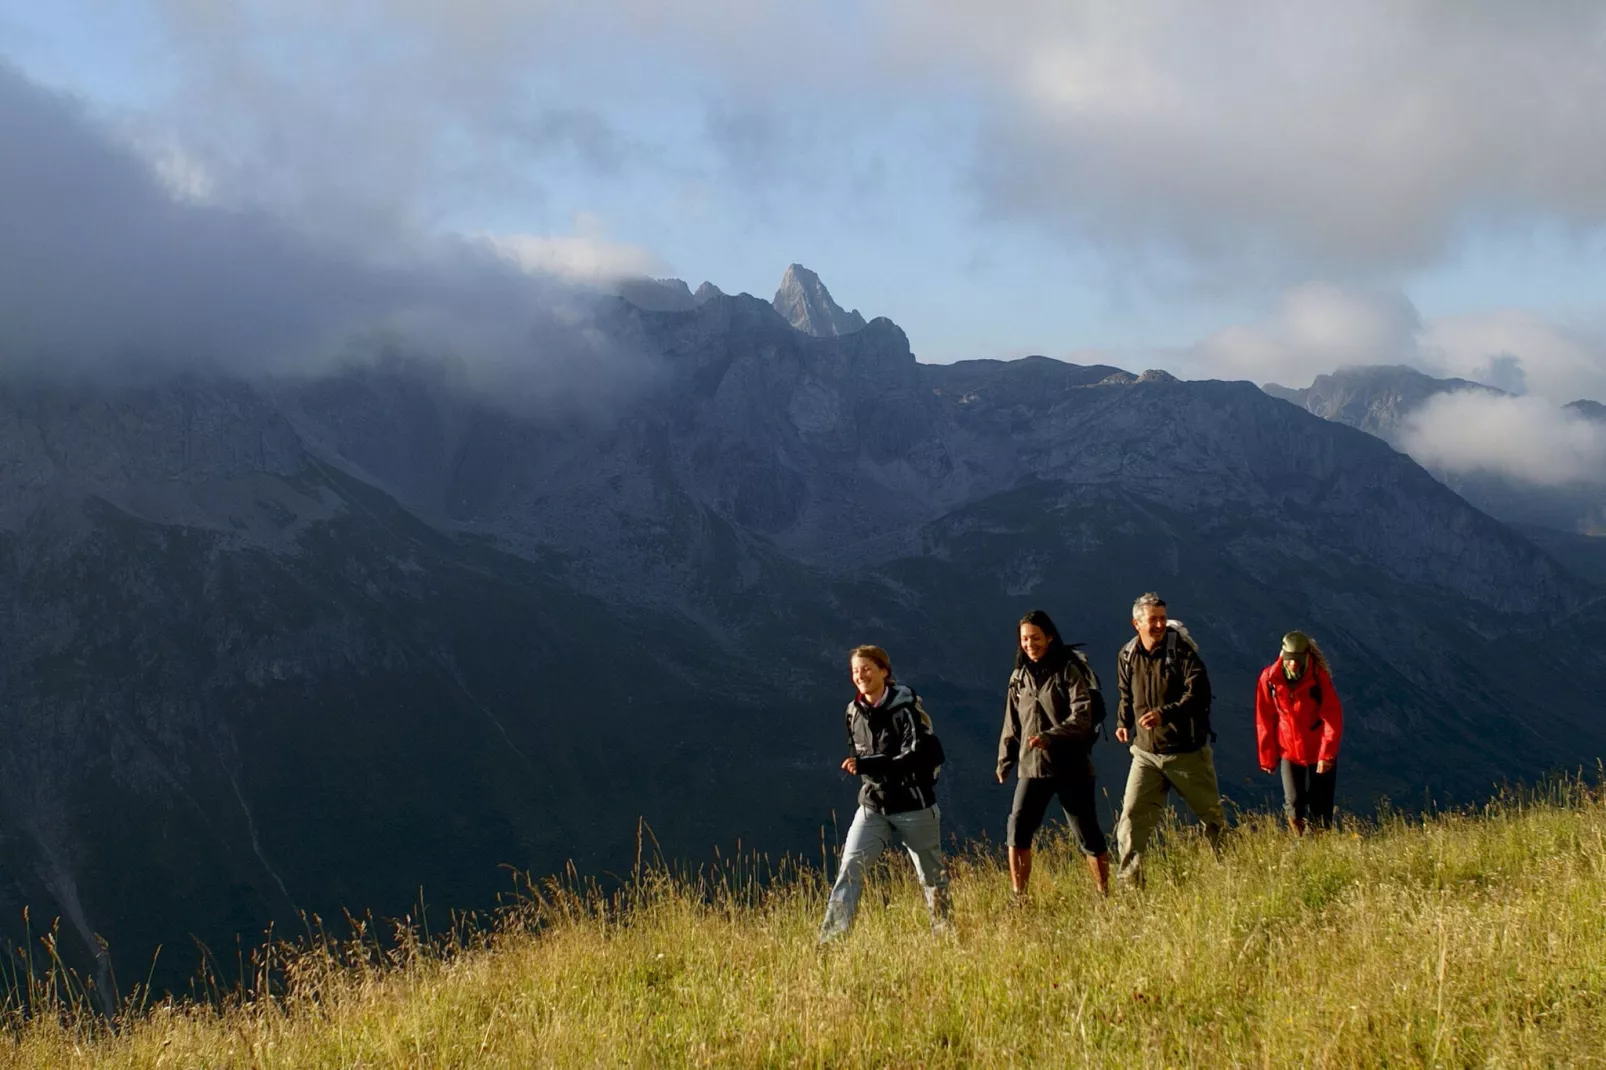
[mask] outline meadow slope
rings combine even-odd
[[[872,883],[850,941],[821,951],[813,941],[825,890],[817,867],[734,863],[697,881],[648,868],[628,890],[607,897],[551,880],[501,916],[496,932],[447,947],[361,936],[275,957],[275,995],[237,991],[211,1003],[134,1001],[114,1026],[70,1011],[26,1016],[12,998],[0,1064],[21,1068],[95,1067],[842,1066],[1606,1066],[1606,800],[1577,784],[1464,812],[1353,824],[1344,831],[1294,841],[1267,818],[1251,818],[1237,829],[1220,864],[1191,831],[1170,826],[1145,890],[1096,899],[1081,859],[1059,838],[1041,848],[1032,903],[1012,908],[1002,862],[978,849],[955,860],[956,936],[933,936],[903,858]]]

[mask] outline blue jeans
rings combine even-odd
[[[924,890],[934,929],[941,931],[948,927],[948,875],[941,848],[939,807],[934,805],[925,809],[895,814],[881,814],[859,807],[846,838],[836,881],[832,889],[820,931],[820,942],[827,942],[844,934],[851,928],[862,889],[865,869],[889,847],[899,843],[908,851]]]

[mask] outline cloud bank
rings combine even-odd
[[[1506,310],[1426,320],[1402,293],[1353,289],[1322,282],[1290,289],[1267,319],[1223,329],[1175,357],[1188,374],[1304,387],[1319,375],[1352,365],[1408,365],[1437,378],[1470,380],[1507,392],[1508,398],[1475,390],[1437,395],[1409,414],[1398,444],[1427,468],[1454,474],[1493,473],[1535,485],[1556,486],[1582,480],[1606,482],[1606,426],[1562,407],[1573,400],[1606,398],[1606,336],[1549,323],[1526,312]]]
[[[0,324],[0,370],[9,374],[127,375],[147,371],[210,369],[248,375],[307,374],[394,347],[460,359],[472,379],[496,383],[500,396],[531,398],[605,388],[628,356],[612,348],[588,322],[594,298],[553,278],[524,271],[481,243],[397,232],[377,252],[340,235],[330,238],[264,209],[228,207],[208,201],[206,186],[180,165],[166,172],[88,119],[79,106],[0,65]]]
[[[1425,467],[1458,474],[1492,473],[1543,486],[1559,486],[1579,481],[1606,482],[1606,425],[1537,398],[1497,396],[1470,391],[1436,395],[1408,416],[1401,441],[1408,453]]]
[[[175,88],[163,114],[219,183],[343,226],[383,229],[394,214],[429,220],[454,207],[543,198],[542,171],[562,167],[598,180],[712,182],[751,200],[794,187],[793,176],[855,170],[916,112],[933,116],[932,158],[961,189],[975,218],[1028,227],[1076,251],[1099,248],[1112,264],[1214,286],[1275,285],[1403,270],[1445,259],[1470,231],[1522,232],[1539,221],[1596,233],[1606,221],[1606,127],[1594,115],[1606,92],[1606,6],[1579,0],[1516,7],[1496,0],[1359,1],[1319,3],[1068,0],[901,0],[821,9],[771,0],[704,0],[667,7],[644,0],[599,0],[580,6],[547,0],[371,0],[316,4],[301,0],[147,0]]]
[[[983,201],[1001,216],[1058,224],[1070,237],[1127,247],[1148,242],[1206,265],[1324,275],[1422,264],[1443,255],[1470,222],[1499,226],[1547,218],[1596,229],[1606,217],[1606,128],[1591,119],[1592,102],[1606,97],[1606,67],[1598,61],[1606,38],[1606,9],[1577,1],[1519,8],[1491,1],[1396,4],[1384,0],[1307,4],[1236,0],[1204,7],[1181,0],[1147,4],[1029,2],[977,7],[959,0],[907,6],[906,30],[984,73],[999,105],[983,131],[974,176]]]
[[[1192,374],[1305,387],[1316,376],[1347,365],[1407,364],[1435,377],[1469,379],[1512,393],[1537,395],[1558,406],[1579,398],[1606,398],[1606,335],[1557,324],[1520,310],[1498,310],[1425,320],[1404,293],[1313,283],[1287,290],[1271,315],[1259,322],[1234,325],[1213,334],[1178,357]]]

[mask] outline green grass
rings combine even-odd
[[[10,1067],[128,1067],[931,1066],[1606,1066],[1606,801],[1578,785],[1465,812],[1412,820],[1401,817],[1296,841],[1267,818],[1237,828],[1219,864],[1190,833],[1170,826],[1143,890],[1096,899],[1083,862],[1060,840],[1039,849],[1032,904],[1012,909],[1002,864],[977,852],[954,860],[955,937],[932,936],[906,861],[898,859],[868,888],[857,927],[844,944],[820,951],[813,941],[826,890],[817,870],[783,866],[771,881],[758,882],[749,861],[696,881],[650,870],[629,890],[609,898],[550,883],[500,917],[496,932],[443,944],[408,938],[381,944],[364,935],[277,955],[273,996],[241,991],[210,1004],[133,1002],[114,1023],[77,1011],[69,997],[28,1016],[13,997],[0,1043],[0,1064]]]

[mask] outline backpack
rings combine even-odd
[[[1089,660],[1081,649],[1082,643],[1066,644],[1067,662],[1077,668],[1088,682],[1092,706],[1093,738],[1095,743],[1102,733],[1107,717],[1107,709],[1096,673],[1092,668]]]
[[[1197,656],[1199,648],[1184,624],[1178,620],[1168,620],[1162,655],[1164,670],[1168,672],[1172,669],[1179,643],[1185,643]],[[1139,639],[1135,636],[1120,649],[1119,657],[1124,666],[1129,667]]]
[[[929,742],[930,749],[929,772],[930,785],[934,787],[937,783],[941,768],[947,758],[939,738],[935,732],[933,723],[918,695],[911,687],[910,692],[913,699],[913,712],[917,735],[925,737]]]

